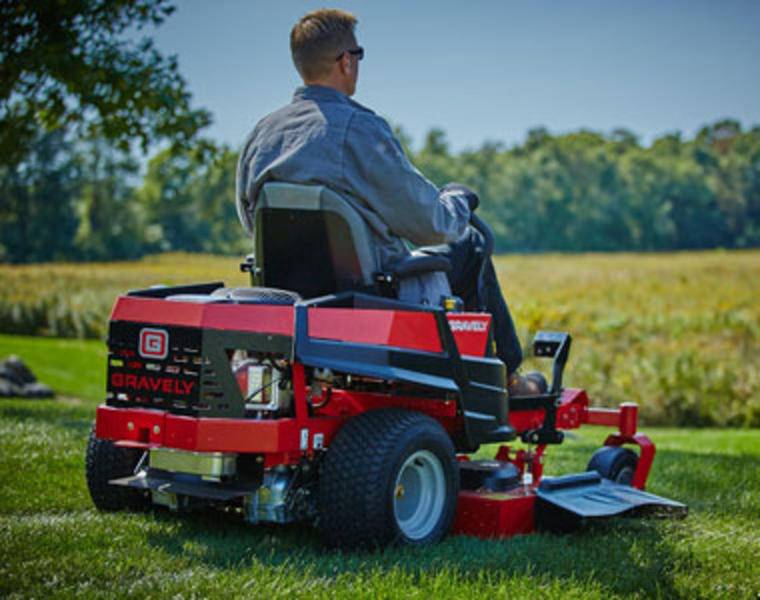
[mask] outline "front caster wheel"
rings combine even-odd
[[[632,451],[628,449],[619,447],[606,446],[597,450],[592,456],[588,464],[587,471],[596,471],[603,477],[624,485],[631,485],[633,481],[633,477],[638,464],[638,456]]]

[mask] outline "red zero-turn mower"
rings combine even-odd
[[[110,320],[107,401],[99,407],[87,450],[87,481],[94,504],[101,510],[140,509],[153,504],[180,510],[216,506],[239,511],[250,523],[312,521],[327,544],[342,547],[378,547],[392,543],[419,544],[436,542],[449,532],[484,537],[502,537],[540,529],[565,529],[587,519],[631,513],[685,514],[685,505],[643,492],[655,452],[653,443],[637,430],[637,405],[624,403],[617,409],[592,408],[584,390],[562,388],[562,376],[572,340],[568,334],[541,332],[534,338],[534,354],[554,361],[547,394],[507,398],[504,363],[494,357],[490,314],[458,311],[455,298],[438,307],[405,304],[391,297],[405,278],[447,268],[445,259],[416,252],[392,273],[379,272],[367,225],[340,196],[323,187],[271,183],[264,186],[256,207],[256,258],[242,263],[256,287],[231,289],[217,283],[136,290],[117,299]],[[586,424],[618,427],[592,456],[586,473],[542,478],[545,448],[563,442],[563,432]],[[467,459],[483,444],[513,441],[519,436],[528,447],[517,451],[503,444],[492,461]],[[475,216],[472,223],[482,231],[489,253],[493,242],[487,227]]]

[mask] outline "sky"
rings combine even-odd
[[[332,4],[299,0],[178,0],[178,10],[152,34],[160,51],[178,56],[180,69],[189,84],[196,105],[210,109],[215,119],[206,134],[237,149],[257,120],[288,102],[300,81],[289,57],[289,32],[296,20],[310,10],[327,6],[348,10],[358,17],[357,38],[365,50],[355,99],[404,129],[418,148],[430,128],[443,128],[454,151],[476,147],[487,141],[520,144],[530,127],[545,126],[554,134],[587,128],[608,132],[620,126],[632,130],[647,144],[657,136],[677,130],[691,136],[703,125],[725,117],[737,118],[744,126],[760,125],[760,1],[718,0],[493,1],[405,0],[345,1]]]

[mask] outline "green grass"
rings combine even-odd
[[[38,378],[48,384],[61,395],[86,399],[95,402],[103,396],[106,378],[106,346],[104,341],[69,339],[43,339],[25,336],[0,335],[0,358],[14,354],[22,357]]]
[[[104,349],[100,342],[0,336],[0,354],[21,353],[42,380],[60,389],[62,397],[55,400],[0,400],[0,597],[126,597],[355,598],[497,598],[514,597],[597,598],[705,597],[756,598],[760,588],[760,430],[647,428],[659,448],[648,489],[689,504],[690,516],[682,521],[621,521],[565,536],[538,534],[494,541],[452,536],[433,548],[395,549],[373,554],[324,552],[309,527],[248,526],[234,517],[212,512],[189,516],[159,512],[148,514],[100,514],[93,509],[85,488],[83,458],[89,426],[103,389]],[[583,470],[590,454],[606,435],[605,429],[586,428],[551,453],[546,468],[553,474]],[[495,448],[485,448],[482,453],[490,456]]]

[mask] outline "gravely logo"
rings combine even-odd
[[[181,396],[185,396],[191,394],[196,382],[192,381],[162,377],[155,377],[144,375],[126,374],[117,372],[111,374],[110,383],[112,388],[132,390],[137,391],[160,392],[168,395]]]
[[[139,339],[139,345],[138,347],[139,353],[143,358],[154,359],[165,359],[168,353],[169,342],[169,336],[166,330],[154,328],[144,328],[140,330]]]
[[[449,324],[452,332],[483,332],[487,331],[487,324],[485,321],[477,320],[459,320],[449,319]]]

